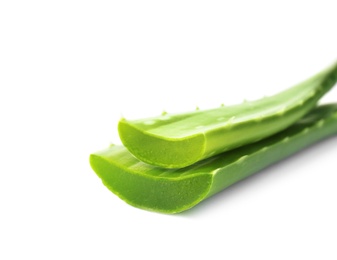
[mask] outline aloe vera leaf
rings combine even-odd
[[[118,127],[120,137],[123,143],[134,156],[147,163],[167,168],[178,168],[185,167],[205,158],[260,140],[278,132],[290,126],[311,110],[322,96],[333,87],[337,79],[337,63],[327,69],[300,84],[273,96],[254,101],[228,107],[222,107],[203,111],[199,110],[182,114],[171,115],[167,114],[152,118],[129,121],[125,119],[120,120]]]
[[[337,133],[337,104],[317,107],[291,127],[266,139],[218,155],[199,162],[189,167],[178,169],[167,169],[146,164],[136,158],[123,146],[113,146],[105,150],[90,155],[90,162],[93,169],[109,189],[131,205],[148,210],[169,213],[177,213],[188,209],[229,186],[290,155],[322,139]]]

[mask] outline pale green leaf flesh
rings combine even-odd
[[[131,205],[148,210],[169,213],[176,213],[189,209],[210,196],[276,162],[281,160],[302,149],[321,140],[337,133],[337,103],[314,108],[311,112],[287,129],[268,138],[212,157],[185,168],[177,169],[165,169],[144,163],[135,157],[123,146],[112,146],[105,150],[90,155],[91,166],[107,187],[121,198]],[[187,153],[191,151],[183,149]]]
[[[134,156],[147,163],[167,168],[178,168],[185,167],[201,160],[215,155],[265,138],[285,129],[294,123],[315,107],[319,99],[334,86],[337,79],[337,64],[334,65],[300,84],[273,96],[250,102],[228,107],[222,107],[203,111],[199,110],[182,114],[171,115],[167,114],[152,118],[130,121],[123,119],[118,123],[119,134],[123,143]]]

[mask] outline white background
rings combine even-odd
[[[88,159],[90,153],[105,148],[111,143],[119,143],[116,127],[120,117],[134,118],[158,115],[164,110],[172,113],[191,110],[198,106],[202,109],[254,99],[280,91],[308,77],[329,65],[337,59],[337,1],[145,1],[29,1],[1,0],[0,8],[0,259],[232,259],[337,259],[337,183],[336,166],[337,136],[322,142],[232,187],[182,214],[167,215],[144,211],[126,204],[105,188],[89,166]],[[324,97],[325,102],[337,101],[337,88]]]

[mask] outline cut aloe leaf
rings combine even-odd
[[[322,139],[337,133],[337,104],[317,107],[291,127],[279,133],[261,141],[235,149],[207,159],[185,168],[177,169],[165,169],[144,163],[136,158],[123,146],[114,146],[90,156],[91,166],[107,187],[121,198],[131,205],[148,210],[169,213],[177,213],[188,209],[229,186],[290,155]],[[191,152],[185,149],[186,153]]]
[[[337,63],[308,80],[276,95],[259,100],[233,106],[201,111],[199,110],[187,113],[172,115],[166,114],[152,118],[130,121],[123,119],[118,123],[119,134],[122,142],[134,156],[147,163],[167,168],[178,168],[185,167],[201,160],[232,149],[257,141],[272,135],[290,126],[316,106],[318,100],[337,82]]]

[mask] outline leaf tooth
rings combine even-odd
[[[290,138],[288,136],[286,137],[282,140],[282,143],[286,143],[289,142]]]
[[[315,90],[314,90],[310,92],[308,97],[310,98],[314,96],[315,96],[315,95],[317,91]]]
[[[264,146],[260,151],[264,152],[268,150],[270,148],[268,146]]]
[[[304,102],[304,100],[302,99],[296,104],[299,106],[303,106]]]
[[[304,134],[308,133],[309,132],[309,128],[307,127],[301,132]]]
[[[318,121],[316,125],[317,125],[318,128],[324,127],[323,126],[325,122],[322,118],[321,120]]]
[[[253,121],[257,123],[261,122],[263,120],[263,116],[261,115],[257,115],[259,116],[255,117]]]
[[[235,118],[235,116],[233,116],[226,122],[226,126],[229,128],[231,128],[233,124],[233,122]]]
[[[332,77],[332,75],[328,78],[327,79],[325,83],[327,85],[334,85],[336,80],[334,79],[336,78]]]
[[[331,116],[334,118],[337,118],[337,113],[335,113]]]
[[[279,116],[283,116],[284,115],[286,111],[286,107],[282,107],[276,114]]]
[[[248,155],[245,155],[241,157],[235,162],[240,163],[241,163],[248,158]]]

